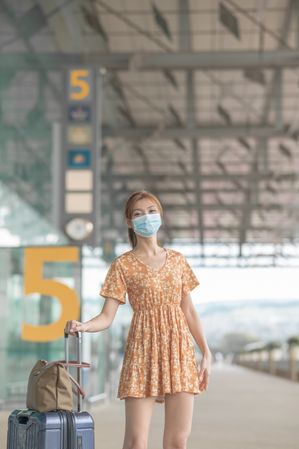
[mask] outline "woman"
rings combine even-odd
[[[66,323],[66,331],[72,334],[77,331],[86,332],[97,332],[107,329],[111,324],[120,304],[126,304],[126,292],[134,312],[127,339],[117,397],[125,400],[126,426],[123,449],[146,448],[151,417],[155,402],[161,403],[165,402],[165,424],[163,449],[186,448],[188,436],[191,432],[194,396],[207,389],[211,366],[212,355],[205,338],[199,318],[189,292],[200,284],[184,256],[176,250],[160,247],[157,243],[157,232],[162,223],[163,210],[160,202],[156,196],[146,191],[134,192],[128,199],[125,208],[125,216],[128,227],[129,240],[133,249],[115,258],[110,267],[99,294],[106,298],[101,314],[84,323],[73,320]],[[199,370],[197,366],[191,333],[197,342],[202,354]]]

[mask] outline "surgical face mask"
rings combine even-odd
[[[161,225],[161,218],[160,213],[156,213],[152,214],[145,214],[139,217],[132,219],[133,228],[136,234],[140,235],[144,237],[149,237],[153,235],[157,232]]]

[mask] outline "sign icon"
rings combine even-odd
[[[72,149],[68,151],[67,158],[67,163],[69,168],[78,169],[85,168],[89,168],[91,165],[91,154],[90,150],[86,149]]]
[[[89,106],[84,105],[70,105],[68,111],[68,118],[70,122],[89,122],[91,119],[91,110]]]
[[[68,143],[69,143],[73,145],[87,145],[91,143],[92,137],[91,127],[89,126],[69,126],[67,131],[68,135]]]

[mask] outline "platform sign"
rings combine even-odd
[[[65,97],[63,115],[62,148],[60,170],[61,199],[59,208],[60,214],[60,227],[73,242],[94,246],[98,246],[97,225],[98,209],[97,205],[98,179],[98,165],[99,161],[98,152],[98,146],[97,97],[96,74],[94,69],[83,67],[75,67],[65,71]]]

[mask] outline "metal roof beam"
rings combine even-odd
[[[107,181],[108,176],[115,181],[121,181],[138,180],[142,181],[142,182],[148,178],[155,180],[155,182],[162,182],[170,180],[173,181],[180,181],[186,179],[186,174],[165,173],[161,174],[150,173],[150,174],[145,173],[141,172],[141,173],[136,172],[132,174],[115,173],[107,175],[104,171],[101,176],[104,181]],[[247,174],[239,172],[240,173],[235,172],[227,174],[219,174],[213,173],[207,174],[203,173],[201,174],[202,180],[224,181],[229,182],[233,179],[240,179],[246,183],[251,177],[254,182],[261,180],[275,180],[275,176],[273,172],[269,171],[270,172],[260,172],[256,174],[252,175],[248,172]],[[277,179],[279,176],[279,181],[285,181],[283,180],[293,181],[298,179],[299,175],[297,171],[292,171],[294,172],[276,173]]]
[[[244,124],[226,126],[209,124],[197,124],[193,128],[185,127],[164,127],[164,128],[157,124],[152,126],[142,127],[123,127],[113,128],[105,126],[103,128],[103,138],[123,138],[129,140],[141,140],[150,138],[152,140],[161,140],[191,138],[205,138],[214,139],[225,138],[252,137],[256,138],[261,137],[267,138],[276,137],[288,137],[286,133],[283,129],[277,129],[271,126],[263,125],[250,125]]]
[[[195,193],[197,208],[197,217],[200,234],[199,236],[203,252],[204,250],[204,233],[202,205],[203,201],[202,195],[201,176],[201,167],[202,163],[201,158],[201,149],[199,143],[199,139],[194,136],[190,140],[191,145],[193,168],[193,178],[195,186]],[[180,51],[185,52],[192,51],[192,39],[190,23],[190,11],[189,0],[178,0],[179,20],[178,19],[180,34],[179,47]],[[194,78],[194,74],[192,70],[188,70],[185,75],[186,91],[186,95],[187,123],[187,128],[194,129],[196,125],[196,117],[197,113],[196,106],[196,92]],[[188,176],[186,176],[186,181],[188,180]]]
[[[63,53],[67,52],[71,49],[75,49],[78,51],[83,51],[83,44],[82,31],[83,27],[81,15],[74,12],[74,3],[72,2],[68,5],[63,7],[60,0],[38,0],[38,3],[48,19],[48,26],[54,35],[54,39],[58,49]],[[53,8],[59,8],[59,13],[52,15]]]
[[[215,226],[204,226],[205,231],[216,231],[233,232],[237,233],[239,230],[239,226]],[[175,225],[170,225],[170,229],[173,231],[191,231],[198,230],[198,226],[194,225],[181,225],[183,226]],[[273,226],[255,226],[248,229],[249,232],[276,232],[277,228]],[[122,231],[125,227],[122,225],[115,225],[115,230]],[[111,229],[110,225],[102,225],[102,231]],[[285,228],[280,228],[282,232],[286,232],[290,229],[287,227],[283,227]]]
[[[299,50],[293,50],[283,49],[281,50],[271,50],[261,53],[257,51],[246,51],[180,52],[169,53],[165,52],[127,52],[115,53],[101,52],[84,54],[74,53],[57,53],[59,52],[38,53],[38,61],[36,55],[29,52],[18,52],[1,54],[0,64],[0,68],[24,69],[28,69],[32,70],[40,67],[41,63],[45,69],[60,69],[68,65],[85,64],[92,65],[98,67],[104,67],[109,70],[129,71],[133,69],[138,71],[173,70],[242,70],[248,68],[270,69],[281,68],[295,68],[299,66]]]
[[[282,95],[282,74],[278,67],[274,73],[272,79],[267,88],[264,105],[263,105],[261,117],[263,122],[267,122],[270,111],[271,105],[274,99],[276,99],[276,121],[282,121],[281,111],[282,103],[281,105]],[[294,13],[295,1],[293,0],[289,0],[286,9],[281,29],[281,39],[279,47],[276,51],[281,51],[286,47],[284,42],[287,42],[290,30],[290,26],[292,17]]]
[[[295,208],[293,204],[280,203],[282,204],[275,203],[269,204],[253,203],[249,206],[245,208],[249,210],[249,211],[254,210],[272,211],[293,210],[299,210],[299,207]],[[241,211],[244,204],[240,203],[238,204],[205,204],[201,206],[204,211],[208,210],[211,211],[228,211],[232,210],[237,211]],[[192,204],[193,203],[176,204],[178,203],[168,204],[164,202],[163,207],[165,211],[186,211],[192,209],[196,210],[198,206],[196,202]],[[121,207],[123,201],[116,201],[114,206]],[[110,203],[102,202],[102,206],[105,207],[105,206],[110,207],[111,205]],[[240,229],[238,226],[238,230]]]

